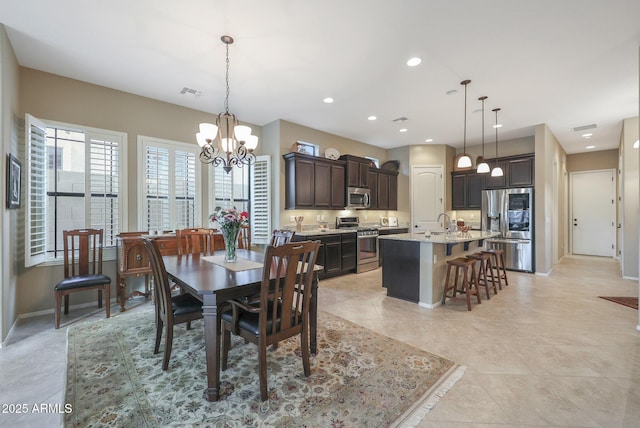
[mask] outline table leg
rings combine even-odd
[[[317,305],[318,283],[318,275],[319,274],[315,273],[312,282],[312,292],[310,302],[309,314],[310,334],[310,351],[314,356],[317,352]]]
[[[125,311],[126,293],[126,282],[125,278],[122,278],[118,273],[116,282],[117,284],[117,297],[120,303],[120,311],[123,312]]]
[[[217,401],[219,397],[220,353],[220,331],[221,321],[219,317],[216,299],[216,295],[212,293],[203,295],[203,311],[206,359],[207,387],[203,395],[207,401]]]

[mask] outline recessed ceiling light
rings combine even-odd
[[[408,129],[406,128],[402,128],[398,131],[402,133],[403,133],[408,131]]]
[[[633,148],[638,149],[640,146],[640,140],[636,140],[636,141],[633,146]]]
[[[414,67],[418,65],[422,62],[422,59],[417,57],[413,57],[409,59],[406,64],[410,67]]]
[[[594,135],[591,133],[586,133],[581,135],[583,136],[581,137],[588,139],[592,137]]]
[[[591,145],[590,146],[586,146],[586,149],[592,149],[596,147],[597,146]]]
[[[433,142],[433,140],[434,139],[429,138],[424,141],[428,143]]]
[[[492,128],[500,128],[504,126],[501,124],[497,124],[492,126],[494,127]]]
[[[334,102],[334,99],[330,97],[327,97],[323,99],[324,102],[329,104]]]
[[[455,89],[451,89],[453,90],[449,90],[445,93],[448,95],[453,95],[457,93],[457,90]]]
[[[372,115],[368,117],[368,120],[370,121],[374,121],[378,118],[374,115]]]

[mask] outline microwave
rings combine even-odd
[[[345,209],[366,209],[370,207],[370,189],[353,187],[347,187],[347,196],[346,205]]]

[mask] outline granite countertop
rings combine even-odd
[[[302,236],[308,236],[325,235],[336,234],[353,233],[357,231],[355,228],[347,228],[337,229],[334,228],[330,229],[304,229],[301,231],[296,231],[295,234]],[[392,230],[407,229],[407,227],[400,227],[402,226],[394,227],[383,227],[373,226],[375,229],[382,230]],[[372,227],[365,225],[361,225],[364,227]]]
[[[442,244],[447,244],[469,242],[495,237],[500,235],[500,232],[477,231],[473,230],[464,234],[456,233],[452,235],[443,234],[427,236],[423,233],[411,233],[387,235],[380,236],[380,239],[423,242]]]

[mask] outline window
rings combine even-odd
[[[251,228],[251,242],[257,244],[268,244],[272,233],[270,217],[271,206],[270,183],[270,156],[257,156],[254,164],[242,167],[234,167],[228,175],[221,167],[211,167],[210,184],[213,196],[210,200],[209,213],[213,213],[216,206],[234,206],[238,209],[248,211]]]
[[[126,133],[41,121],[27,114],[26,120],[27,188],[26,246],[25,263],[27,267],[47,261],[62,260],[64,245],[62,231],[90,227],[104,230],[104,248],[115,247],[116,237],[125,225],[124,215],[126,200],[126,192],[122,183],[126,183],[126,166],[123,154],[126,141]],[[116,253],[107,251],[104,258],[114,257]]]
[[[139,170],[139,182],[143,184],[139,202],[139,222],[140,230],[162,231],[197,227],[203,224],[201,216],[201,197],[199,147],[193,144],[164,140],[151,137],[142,136],[138,138],[138,157],[145,166]]]

